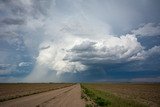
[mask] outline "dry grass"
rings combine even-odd
[[[19,83],[17,84],[0,84],[0,102],[9,100],[21,97],[30,95],[39,93],[48,91],[57,89],[73,85],[73,84],[57,83],[32,83],[34,84],[28,83]]]
[[[160,84],[110,84],[100,83],[98,84],[86,84],[87,86],[88,87],[99,90],[107,92],[112,93],[117,96],[119,96],[123,98],[129,99],[133,99],[139,102],[147,103],[150,106],[156,107],[160,106]]]

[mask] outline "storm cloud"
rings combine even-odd
[[[159,40],[160,35],[159,14],[160,9],[158,0],[153,1],[143,0],[130,1],[126,0],[119,0],[121,1],[111,0],[107,1],[103,0],[100,1],[96,0],[43,0],[36,1],[30,0],[17,0],[11,1],[5,0],[7,1],[0,1],[0,56],[2,57],[0,60],[0,65],[11,65],[0,68],[0,82],[12,80],[26,82],[47,82],[51,81],[55,82],[70,81],[87,81],[116,80],[124,80],[129,81],[142,80],[137,78],[152,78],[160,74],[159,69],[160,44]],[[134,76],[126,76],[131,73],[140,72]]]

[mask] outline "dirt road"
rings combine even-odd
[[[60,89],[47,92],[42,93],[29,96],[15,99],[8,101],[2,102],[0,103],[0,107],[85,107],[85,101],[81,99],[81,88],[79,84],[78,84],[68,87]]]

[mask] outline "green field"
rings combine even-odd
[[[87,84],[81,84],[82,90],[82,98],[87,99],[85,100],[89,103],[85,106],[91,107],[95,106],[110,107],[148,107],[150,106],[155,107],[159,107],[160,105],[160,84],[115,84],[99,83],[95,83],[93,84],[89,83]]]

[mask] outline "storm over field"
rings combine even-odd
[[[0,0],[0,82],[101,82],[105,81],[118,82],[160,82],[160,5],[160,0]]]

